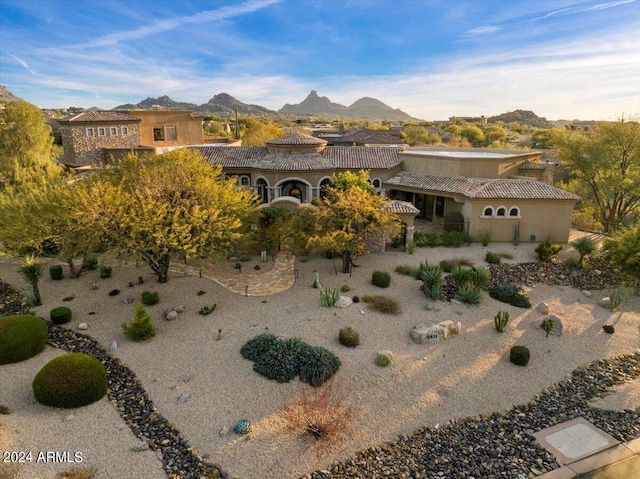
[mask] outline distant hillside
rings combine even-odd
[[[488,123],[492,123],[500,121],[506,123],[517,122],[521,124],[541,128],[553,128],[553,123],[547,120],[546,118],[537,116],[534,112],[526,110],[514,110],[516,111],[509,112],[494,116],[488,118]]]
[[[12,94],[5,86],[1,85],[0,86],[0,103],[8,102],[12,102],[21,100],[22,99]]]
[[[254,115],[258,116],[265,115],[276,115],[275,111],[266,108],[258,105],[246,104],[240,101],[228,94],[224,93],[221,93],[216,95],[206,103],[195,108],[195,111],[205,114],[213,114],[221,116],[230,116],[236,113],[236,108],[239,114],[248,115]]]
[[[324,96],[320,97],[315,90],[312,90],[308,96],[299,104],[292,105],[288,103],[280,109],[279,113],[289,114],[312,115],[325,115],[355,118],[386,119],[390,121],[415,120],[411,116],[400,110],[391,107],[376,99],[368,97],[364,97],[358,100],[348,107],[337,103],[333,103],[330,99]]]
[[[151,109],[157,107],[165,109],[178,110],[195,110],[198,106],[192,103],[176,102],[166,95],[158,98],[153,98],[149,97],[136,104],[129,104],[120,105],[114,108],[116,110],[134,110],[138,109],[142,110]]]

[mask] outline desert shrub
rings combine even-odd
[[[455,266],[452,270],[449,277],[449,281],[454,285],[459,288],[464,286],[468,284],[470,279],[471,273],[471,269],[461,266]]]
[[[9,415],[10,413],[10,409],[6,406],[4,404],[0,404],[0,414],[5,415]]]
[[[81,271],[92,271],[98,269],[98,259],[94,256],[93,256],[88,255],[83,258],[83,261],[81,267]]]
[[[473,263],[465,258],[450,258],[452,259],[447,259],[440,261],[439,265],[444,272],[451,273],[453,269],[457,266],[463,266],[472,267]]]
[[[510,318],[510,314],[508,312],[504,311],[499,311],[494,317],[494,323],[495,329],[499,332],[504,332],[504,330]]]
[[[550,334],[553,329],[554,325],[553,320],[549,318],[542,320],[540,327],[545,331],[546,335],[548,338]]]
[[[490,230],[483,230],[479,235],[479,239],[481,242],[483,246],[487,246],[491,240],[492,236],[492,231]]]
[[[615,310],[616,309],[622,304],[623,300],[624,292],[623,288],[619,287],[620,288],[617,288],[611,293],[609,301],[609,306],[611,310]]]
[[[0,317],[0,365],[19,362],[35,356],[44,350],[46,344],[48,333],[48,327],[43,318],[25,314]]]
[[[479,304],[482,299],[482,293],[476,289],[470,286],[462,286],[457,290],[456,296],[459,300],[468,304]]]
[[[501,259],[510,259],[510,260],[514,258],[514,257],[511,253],[503,252],[499,252],[498,255]]]
[[[109,266],[101,265],[99,271],[99,275],[101,279],[111,278],[112,274],[112,268],[113,267]]]
[[[307,344],[295,338],[285,340],[278,340],[265,352],[256,358],[253,367],[254,371],[266,378],[272,380],[282,383],[292,380],[295,376],[299,374],[301,362],[301,358],[306,349],[311,348]]]
[[[615,330],[614,326],[612,325],[604,325],[603,328],[604,332],[608,334],[614,334]]]
[[[488,251],[487,252],[485,256],[485,261],[490,264],[500,264],[501,260],[501,256],[499,254]]]
[[[389,287],[391,279],[388,272],[380,271],[373,271],[372,276],[371,283],[375,286],[382,288],[386,288]]]
[[[256,270],[257,271],[261,269],[260,265],[256,264],[255,266],[254,264],[254,270]]]
[[[510,353],[510,362],[516,365],[523,366],[527,366],[530,358],[530,352],[527,347],[523,346],[516,345],[511,348]]]
[[[343,292],[349,292],[351,289],[349,285],[345,284],[341,286],[340,291]]]
[[[355,295],[354,295],[352,299],[353,303],[359,303],[360,301],[360,300],[359,296]]]
[[[199,290],[197,293],[198,296],[202,296],[203,295],[207,293],[203,290]]]
[[[446,215],[444,219],[444,229],[445,233],[450,232],[462,232],[464,229],[465,220],[463,214],[458,212],[451,212]]]
[[[210,306],[205,305],[199,310],[199,314],[204,316],[208,315],[212,313],[216,310],[217,306],[217,303],[215,303]]]
[[[341,344],[348,347],[354,348],[358,346],[360,342],[359,334],[356,330],[350,327],[347,327],[340,329],[338,338],[340,343]]]
[[[415,267],[411,267],[410,272],[411,273],[409,273],[411,277],[417,280],[420,280],[421,271],[421,267],[419,266]]]
[[[472,268],[469,277],[468,284],[476,290],[480,290],[486,288],[488,285],[491,277],[490,272],[487,267],[482,266]]]
[[[309,434],[321,444],[327,441],[336,439],[342,436],[356,417],[358,412],[355,404],[342,390],[337,382],[331,380],[321,387],[311,388],[305,386],[301,388],[288,399],[279,414],[284,420],[289,429],[300,434]]]
[[[572,256],[567,258],[564,262],[564,264],[568,267],[573,269],[578,268],[582,266],[581,262],[579,258],[574,256]]]
[[[407,265],[399,265],[394,268],[395,272],[402,275],[411,275],[411,267]]]
[[[522,288],[512,282],[507,284],[502,284],[496,285],[489,289],[489,293],[490,297],[497,300],[517,307],[526,308],[530,308],[531,304],[530,300]]]
[[[376,357],[376,365],[380,367],[385,367],[389,365],[392,361],[392,356],[388,353],[378,353]]]
[[[440,245],[440,234],[436,232],[427,232],[423,233],[419,232],[414,234],[414,240],[419,247],[427,246],[434,247]]]
[[[549,262],[559,254],[562,249],[562,245],[556,244],[552,242],[551,238],[547,238],[544,242],[540,243],[535,249],[535,253],[536,252],[540,261]]]
[[[387,296],[381,295],[366,295],[361,299],[366,303],[368,303],[370,309],[386,314],[400,314],[400,303],[396,300]]]
[[[409,244],[408,249],[408,254],[413,255],[415,251],[415,249],[417,246],[417,245],[416,241],[413,241]]]
[[[465,243],[470,243],[472,239],[467,233],[460,231],[446,231],[441,234],[440,243],[445,246],[449,246],[458,247]]]
[[[77,467],[75,466],[70,469],[60,472],[56,473],[55,479],[95,479],[98,473],[98,469],[94,467]]]
[[[156,332],[155,327],[148,312],[145,307],[139,304],[135,306],[135,318],[127,322],[123,322],[121,326],[126,337],[137,342],[148,340],[155,336]]]
[[[50,311],[50,318],[51,322],[57,325],[60,325],[68,323],[72,320],[72,312],[70,308],[64,306],[60,306],[55,308]]]
[[[142,303],[145,305],[154,305],[158,303],[160,299],[159,300],[159,296],[158,292],[153,291],[145,291],[141,293]]]
[[[107,294],[110,296],[116,296],[120,294],[120,290],[116,289],[112,290]]]
[[[52,265],[49,269],[50,275],[52,280],[59,280],[63,279],[64,275],[63,274],[63,269],[61,265]]]
[[[314,387],[320,386],[329,379],[339,370],[341,363],[337,356],[323,347],[308,347],[304,352],[299,373],[301,381],[305,382]]]
[[[36,400],[43,404],[55,407],[68,408],[82,407],[97,401],[106,395],[107,389],[107,372],[102,362],[93,356],[82,353],[67,353],[53,359],[42,368],[33,380],[32,387]]]
[[[238,260],[241,262],[250,262],[251,260],[251,256],[247,255],[243,255],[238,258]]]
[[[279,340],[273,333],[263,333],[251,339],[241,347],[240,354],[246,359],[253,361],[270,349]]]
[[[300,260],[301,263],[307,263],[309,260],[309,258],[307,257],[301,257]]]

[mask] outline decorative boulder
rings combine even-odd
[[[173,310],[170,310],[165,313],[165,319],[169,321],[172,321],[178,318],[179,314],[177,311]]]
[[[612,309],[610,297],[604,297],[598,301],[598,305],[606,309]]]
[[[538,304],[537,308],[540,313],[544,315],[548,315],[549,313],[549,307],[546,303],[542,302]]]
[[[413,341],[420,344],[424,344],[428,342],[438,342],[443,341],[451,334],[456,334],[459,332],[457,327],[450,319],[433,325],[419,324],[411,330],[410,334]]]
[[[339,296],[334,306],[340,308],[345,308],[349,306],[353,303],[353,301],[350,297],[344,296]]]

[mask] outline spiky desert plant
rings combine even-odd
[[[597,247],[596,243],[590,238],[586,236],[583,236],[571,242],[570,245],[580,254],[579,263],[581,268],[585,267],[584,266],[584,258],[589,255],[596,251]]]
[[[320,301],[322,307],[330,307],[334,306],[338,298],[339,290],[336,288],[329,286],[325,288],[320,290]]]
[[[499,311],[494,317],[494,324],[497,331],[501,333],[503,332],[510,318],[510,314],[508,312],[504,311]]]
[[[546,335],[545,337],[549,337],[550,334],[553,329],[554,325],[553,320],[549,318],[548,318],[546,319],[545,319],[541,322],[540,327],[545,331]]]
[[[491,276],[489,269],[483,266],[479,266],[471,269],[471,271],[468,284],[472,287],[477,290],[481,290],[487,287],[489,283]]]
[[[452,269],[450,274],[449,279],[456,287],[460,288],[467,285],[469,283],[471,276],[471,269],[463,266],[456,265]]]
[[[20,273],[33,289],[34,299],[34,306],[38,306],[42,305],[41,297],[38,285],[42,277],[42,265],[34,255],[27,255],[25,258],[20,268]]]

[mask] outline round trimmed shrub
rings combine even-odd
[[[66,353],[51,360],[39,371],[32,383],[33,392],[37,401],[48,406],[67,408],[81,407],[96,402],[106,395],[107,389],[107,375],[105,367],[102,362],[93,356],[82,353]]]
[[[372,278],[371,283],[375,286],[382,288],[386,288],[389,287],[391,280],[390,274],[386,272],[382,271],[374,271],[372,274]]]
[[[46,344],[48,333],[48,328],[47,324],[43,318],[25,314],[21,314],[0,318],[0,365],[19,362],[35,356],[44,350]]]
[[[144,291],[141,296],[142,297],[142,301],[144,305],[154,305],[158,303],[159,301],[159,296],[158,292]]]
[[[275,343],[279,341],[277,337],[271,333],[263,333],[250,340],[241,347],[240,354],[246,359],[254,361],[260,356],[265,353],[273,347]]]
[[[614,326],[612,325],[604,325],[603,328],[604,332],[608,334],[614,334],[615,330]]]
[[[391,363],[392,359],[391,355],[387,353],[378,353],[376,357],[376,365],[380,367],[386,367]]]
[[[54,324],[59,325],[69,323],[72,319],[72,312],[70,308],[64,306],[60,306],[55,308],[50,311],[50,319]]]
[[[360,341],[359,334],[356,330],[350,327],[345,327],[340,330],[338,339],[341,344],[348,347],[354,348],[358,346]]]
[[[110,278],[112,275],[112,267],[110,266],[106,266],[102,265],[104,266],[100,266],[99,273],[100,278],[103,279]]]
[[[516,345],[511,348],[510,353],[510,362],[516,365],[523,366],[527,366],[530,358],[530,352],[528,348],[524,346],[520,346]]]
[[[485,256],[485,261],[490,264],[500,264],[501,262],[501,258],[499,254],[491,252],[492,251],[487,251],[486,255]]]
[[[61,265],[52,265],[49,269],[50,275],[52,280],[62,280],[64,276],[63,275],[63,269]]]

